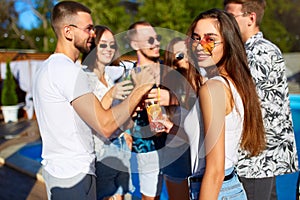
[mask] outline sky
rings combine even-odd
[[[36,17],[31,10],[30,7],[26,1],[16,1],[15,3],[16,11],[19,12],[19,25],[23,28],[27,30],[29,30],[35,27],[37,27],[37,24],[38,22]]]

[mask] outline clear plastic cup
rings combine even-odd
[[[164,125],[162,123],[155,121],[162,118],[163,120],[162,109],[159,104],[152,102],[148,104],[147,105],[146,107],[148,116],[149,124],[150,128],[152,132],[158,132],[164,129]]]

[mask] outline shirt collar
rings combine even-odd
[[[263,38],[263,33],[261,32],[260,32],[256,33],[256,34],[252,36],[246,41],[245,46],[251,46],[251,44],[252,44],[257,40],[259,40]]]

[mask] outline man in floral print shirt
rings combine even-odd
[[[260,30],[259,26],[262,20],[266,4],[265,0],[224,0],[225,10],[233,15],[237,21],[241,30],[242,38],[245,43],[249,66],[254,80],[255,81],[258,94],[261,100],[261,104],[267,143],[266,150],[258,156],[252,157],[248,157],[247,152],[241,151],[237,167],[237,171],[239,175],[247,193],[248,199],[262,200],[276,199],[276,176],[294,172],[298,170],[298,160],[290,110],[289,104],[287,79],[285,75],[285,65],[283,57],[279,48],[269,41],[263,38],[263,34]]]

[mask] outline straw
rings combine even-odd
[[[157,96],[158,100],[158,104],[160,101],[160,87],[158,87],[158,98]]]

